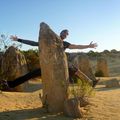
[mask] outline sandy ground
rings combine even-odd
[[[118,88],[104,88],[104,86],[98,86],[96,89],[96,93],[95,98],[94,96],[91,100],[92,105],[90,106],[89,117],[87,118],[92,118],[89,120],[120,120],[120,87]]]
[[[41,107],[42,105],[39,96],[41,89],[40,91],[41,86],[39,82],[30,82],[30,84],[27,90],[26,91],[28,92],[4,92],[0,93],[0,120],[80,120],[67,117],[61,114],[54,114],[56,115],[47,114]],[[91,105],[88,106],[89,111],[86,118],[80,119],[81,120],[120,120],[120,87],[116,88],[105,88],[104,85],[97,85],[95,89],[95,96],[91,98],[90,97]]]

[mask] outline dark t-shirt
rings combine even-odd
[[[63,41],[64,51],[67,47],[68,49],[71,44],[69,42]]]

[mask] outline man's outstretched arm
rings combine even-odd
[[[12,41],[16,41],[29,45],[34,46],[38,46],[39,45],[38,42],[36,42],[34,41],[21,39],[16,36],[10,36],[10,39],[14,40]]]
[[[90,44],[86,45],[79,45],[71,44],[69,45],[69,49],[81,49],[92,48],[96,48],[98,46],[97,43],[93,43],[91,42]]]

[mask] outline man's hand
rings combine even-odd
[[[93,43],[93,42],[94,41],[90,42],[89,46],[88,44],[89,48],[96,48],[98,46],[97,43]]]
[[[11,40],[16,41],[18,40],[18,38],[15,34],[15,36],[11,35],[10,38]]]

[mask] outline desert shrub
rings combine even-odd
[[[102,55],[98,52],[95,52],[91,50],[86,54],[90,57],[98,57]]]
[[[91,85],[87,82],[83,80],[78,79],[78,87],[79,85],[78,94],[79,96],[84,97],[93,95],[93,89]]]
[[[72,97],[76,97],[75,96],[83,98],[88,97],[94,95],[94,91],[92,87],[89,83],[84,80],[82,80],[78,78],[77,79],[77,84],[72,84],[70,87],[70,94]]]
[[[35,50],[31,49],[27,51],[22,51],[22,52],[25,56],[27,63],[29,71],[31,71],[35,69],[40,67],[39,62],[38,50]]]
[[[104,77],[104,75],[102,71],[100,70],[98,71],[96,71],[95,74],[96,77]]]
[[[119,52],[115,49],[113,49],[112,48],[111,53],[117,53]]]

